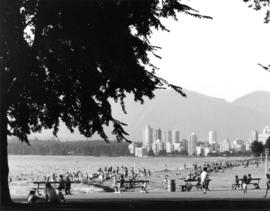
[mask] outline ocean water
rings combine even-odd
[[[145,168],[154,171],[164,170],[166,164],[167,170],[182,169],[185,163],[188,168],[192,167],[193,163],[200,163],[212,161],[228,159],[229,158],[198,158],[194,157],[190,158],[186,157],[147,157],[143,158],[129,157],[104,157],[82,156],[55,156],[9,155],[9,162],[10,176],[13,181],[9,183],[10,187],[11,196],[20,195],[26,195],[34,187],[33,182],[35,180],[40,180],[44,181],[44,176],[52,176],[53,173],[60,174],[67,172],[74,172],[81,171],[84,175],[86,172],[89,174],[97,172],[98,168],[111,167],[109,166],[115,167],[124,165],[130,168],[135,166],[135,168]],[[92,187],[82,184],[73,184],[72,189],[73,193],[85,193],[102,191],[101,189]]]

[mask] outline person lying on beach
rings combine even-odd
[[[267,197],[268,191],[270,188],[270,174],[266,174],[267,181],[266,182],[266,192],[264,196],[265,197]]]

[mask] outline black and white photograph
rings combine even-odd
[[[269,158],[270,138],[270,0],[0,0],[0,209],[15,210],[164,210],[267,210],[270,206],[270,162]]]

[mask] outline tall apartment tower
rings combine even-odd
[[[182,151],[183,150],[187,152],[188,152],[188,140],[187,139],[183,139],[181,142]]]
[[[216,131],[212,130],[210,131],[209,132],[209,143],[210,145],[218,143],[217,142],[217,135]]]
[[[251,144],[253,141],[258,141],[259,138],[257,137],[259,137],[258,132],[259,131],[253,130],[255,131],[251,131],[249,140]]]
[[[152,148],[153,138],[153,130],[148,124],[144,130],[144,133],[143,146],[144,147],[150,150]]]
[[[159,128],[157,132],[157,136],[158,140],[160,140],[162,143],[162,130]]]
[[[195,133],[192,133],[190,137],[189,136],[188,145],[188,155],[190,156],[196,154],[196,147],[197,141],[197,137]]]
[[[172,143],[180,143],[180,134],[179,130],[174,130],[172,134]]]
[[[158,139],[158,129],[153,129],[153,142],[156,142]]]
[[[266,142],[266,141],[270,136],[270,127],[268,126],[267,126],[263,129],[262,134],[259,134],[259,142],[262,142],[264,145]]]
[[[168,143],[172,143],[172,131],[170,130],[168,130],[167,137],[167,141]]]
[[[231,145],[229,139],[224,139],[220,144],[220,152],[223,152],[230,151],[231,147]]]

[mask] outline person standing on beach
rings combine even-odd
[[[60,179],[59,178],[59,183],[58,190],[60,191],[64,189],[65,189],[65,182],[63,178],[63,175],[59,175]]]
[[[203,193],[205,194],[206,193],[207,185],[207,176],[208,176],[207,172],[207,168],[205,167],[204,166],[202,173],[200,175],[200,179],[201,185],[203,189]]]
[[[268,191],[270,188],[270,174],[266,174],[267,182],[266,180],[266,184],[267,188],[266,186],[266,192],[264,197],[267,197]]]
[[[247,189],[248,179],[246,175],[244,175],[243,178],[242,183],[243,193],[246,194],[247,194]]]
[[[69,177],[70,176],[67,176],[65,182],[65,194],[67,195],[71,195],[71,190],[70,192],[71,186],[71,181]]]

